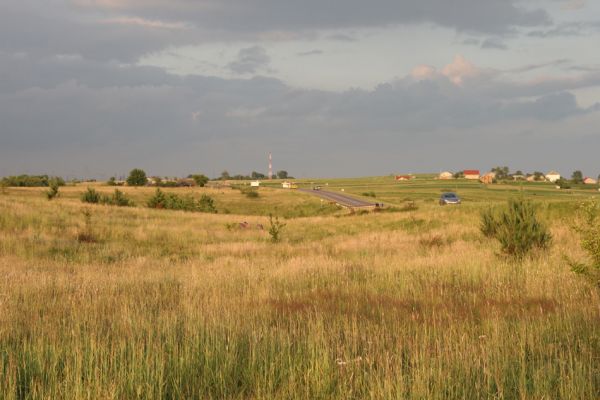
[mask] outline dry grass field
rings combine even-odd
[[[81,204],[79,197],[85,186],[61,188],[61,197],[49,202],[39,189],[7,189],[0,200],[0,399],[567,399],[600,399],[600,299],[598,290],[570,270],[564,258],[586,259],[570,226],[578,201],[593,194],[592,190],[558,194],[547,186],[531,186],[524,195],[536,201],[541,218],[550,226],[554,238],[550,249],[517,262],[499,255],[499,244],[479,234],[479,213],[489,201],[497,203],[524,190],[517,187],[483,188],[478,185],[458,188],[465,201],[460,207],[439,207],[434,199],[444,187],[429,183],[398,186],[383,179],[331,182],[331,188],[345,187],[348,193],[372,192],[399,208],[406,199],[415,200],[419,209],[406,212],[351,214],[302,193],[263,188],[258,199],[249,199],[233,189],[172,189],[177,192],[207,193],[215,198],[218,215],[147,209],[143,203],[153,190],[123,188],[139,206],[130,208]],[[281,243],[271,243],[266,230],[269,212],[285,217]],[[90,235],[89,240],[77,240],[84,231]],[[250,228],[239,228],[241,221],[249,222]],[[83,210],[89,210],[90,220],[86,223]],[[96,187],[107,194],[113,189]]]

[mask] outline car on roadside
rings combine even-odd
[[[445,192],[440,196],[439,203],[440,205],[461,204],[461,200],[459,196],[456,193],[452,192]]]

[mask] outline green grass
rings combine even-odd
[[[498,204],[521,192],[510,184],[487,188],[468,182],[458,182],[464,205],[441,207],[434,201],[447,184],[434,181],[399,183],[383,178],[319,181],[325,187],[356,195],[372,191],[399,207],[412,198],[419,209],[403,212],[352,214],[336,208],[322,212],[319,198],[293,191],[261,187],[259,198],[248,198],[237,190],[173,189],[176,193],[214,196],[218,214],[87,205],[78,200],[85,187],[61,188],[61,196],[49,203],[38,189],[9,189],[0,198],[0,344],[0,399],[377,399],[388,398],[411,399],[591,399],[600,397],[600,298],[597,290],[565,265],[564,256],[577,260],[585,257],[570,226],[578,201],[597,194],[588,189],[565,194],[546,185],[530,185],[523,191],[536,202],[540,218],[552,228],[554,246],[519,262],[500,256],[498,243],[479,234],[479,212],[491,203]],[[280,244],[270,243],[267,214],[276,208],[280,216],[288,216]],[[76,240],[86,225],[83,210],[90,210],[94,243]],[[141,206],[154,189],[124,189]],[[109,194],[112,188],[95,187]]]

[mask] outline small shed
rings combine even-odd
[[[251,187],[260,187],[260,181],[252,181],[250,184]]]
[[[438,179],[444,180],[453,179],[454,177],[454,175],[452,173],[448,171],[444,171],[439,174]]]
[[[414,178],[413,177],[412,175],[398,175],[395,177],[396,181],[408,181]]]

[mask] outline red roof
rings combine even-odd
[[[478,170],[465,170],[463,171],[464,175],[480,175],[480,171]]]
[[[397,175],[396,178],[396,180],[408,180],[412,179],[412,176],[408,175]]]

